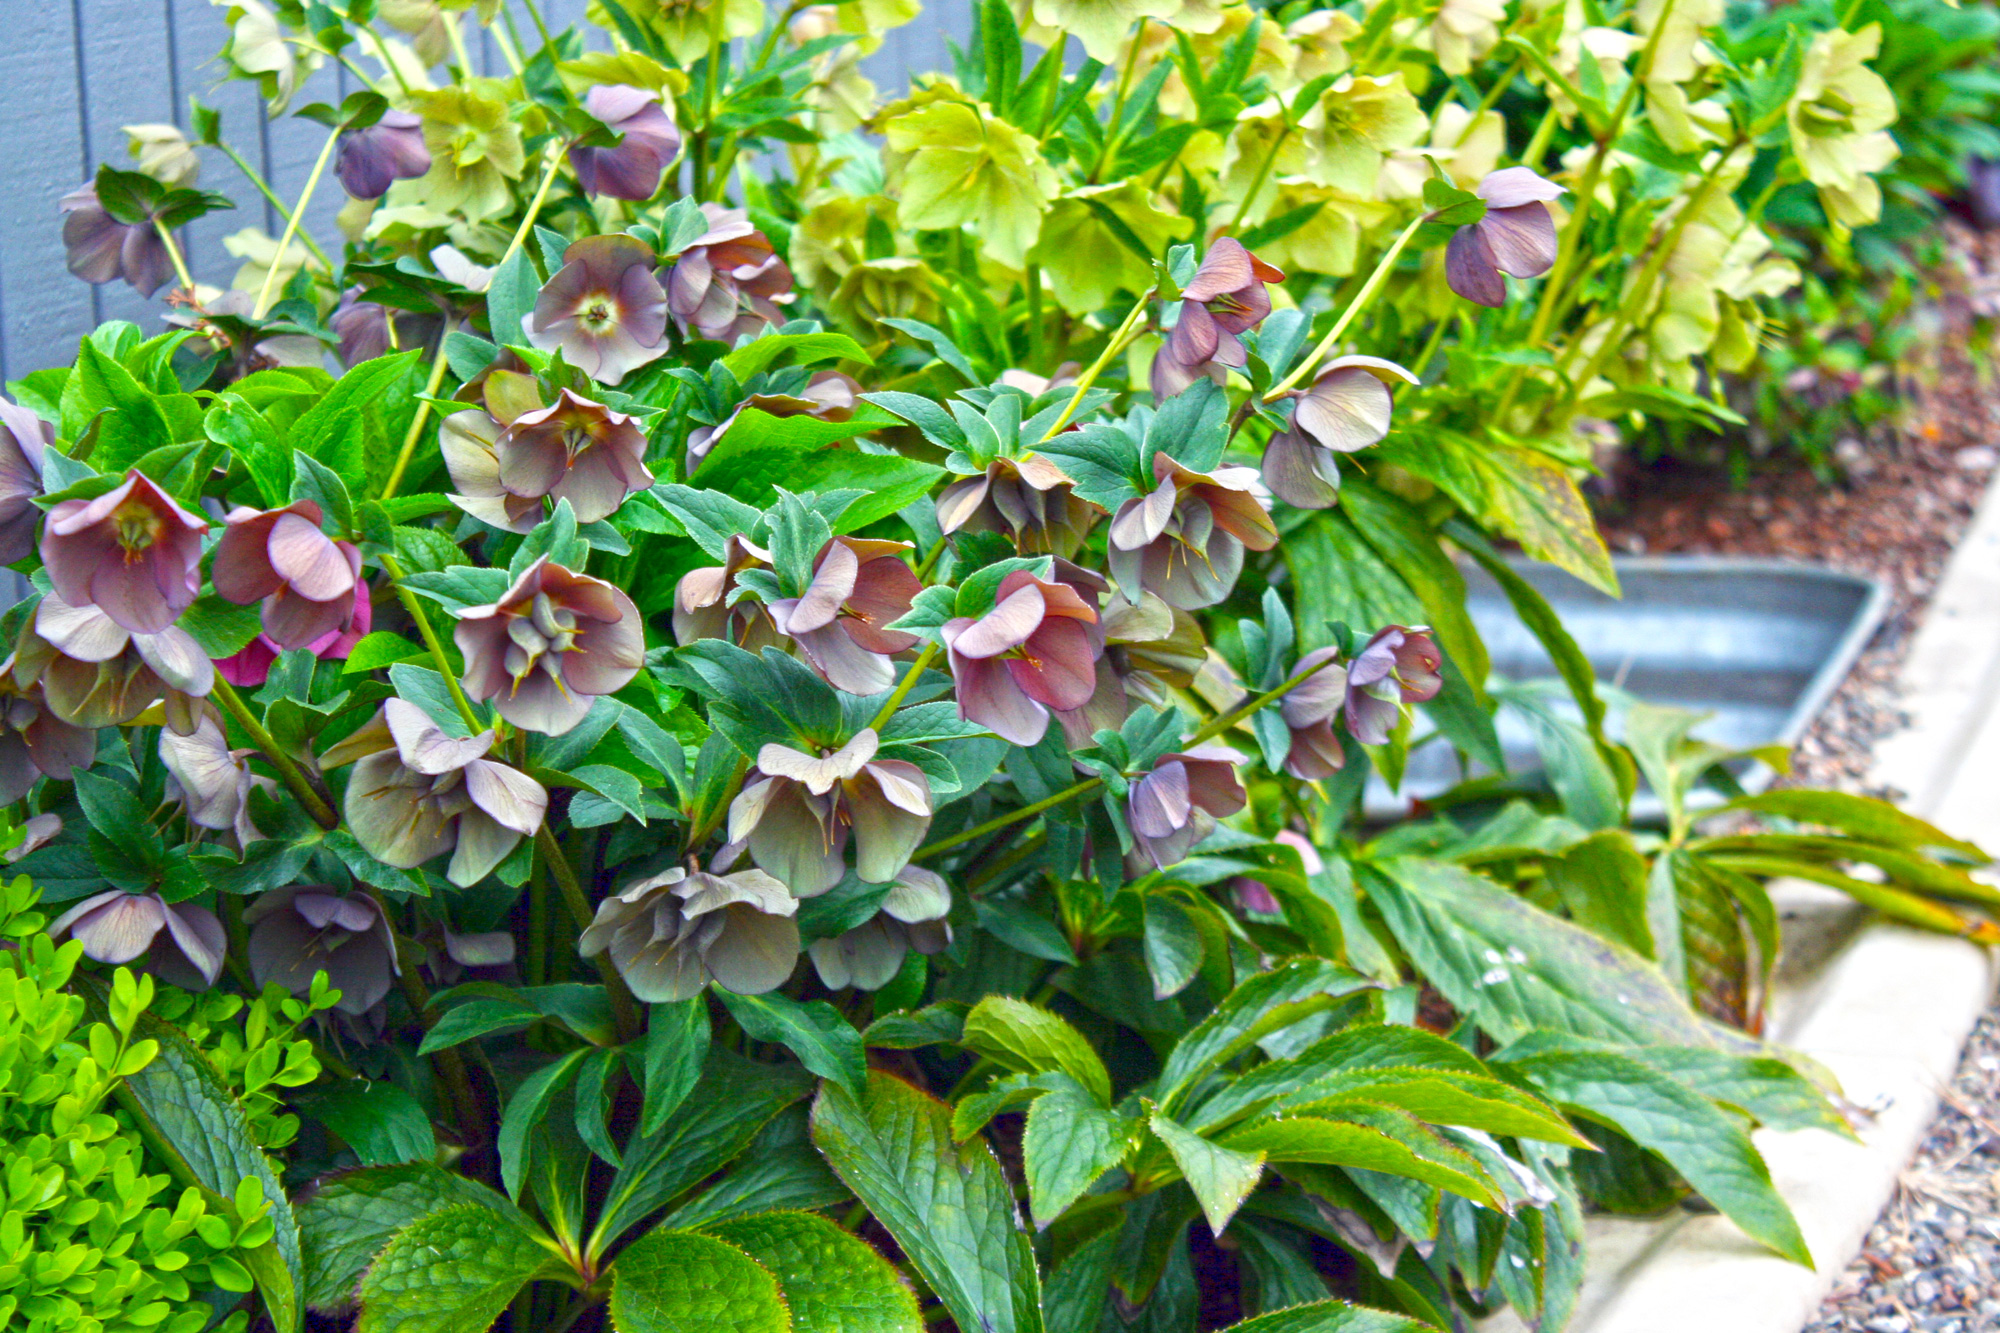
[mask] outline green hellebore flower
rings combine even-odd
[[[391,187],[391,204],[421,201],[438,212],[455,212],[474,222],[508,212],[514,201],[509,182],[522,176],[525,160],[520,130],[510,119],[506,102],[479,90],[478,82],[412,95],[413,106],[423,116],[425,142],[433,163],[423,177]]]
[[[1886,82],[1865,64],[1880,52],[1881,27],[1873,23],[1855,34],[1837,30],[1820,34],[1808,49],[1798,87],[1786,110],[1791,143],[1804,175],[1819,189],[1830,214],[1843,225],[1858,226],[1874,221],[1880,212],[1880,190],[1870,175],[1887,167],[1901,152],[1887,129],[1896,119],[1895,97]]]
[[[713,40],[729,41],[754,35],[763,29],[766,15],[763,0],[626,0],[625,11],[657,33],[673,57],[684,66],[706,57]],[[592,21],[608,28],[613,27],[607,17],[594,13]]]
[[[1152,278],[1152,267],[1113,231],[1102,210],[1109,210],[1151,253],[1160,254],[1185,228],[1185,219],[1156,205],[1149,190],[1139,181],[1081,187],[1054,201],[1029,258],[1040,265],[1058,304],[1074,316],[1104,309],[1120,289],[1133,293],[1145,291]]]
[[[972,222],[979,230],[982,253],[1017,270],[1037,238],[1042,218],[1059,187],[1057,175],[1042,157],[1037,139],[1012,125],[988,115],[980,104],[940,100],[892,117],[882,127],[890,153],[889,172],[903,227],[913,230],[950,230]]]

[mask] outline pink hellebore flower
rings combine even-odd
[[[261,633],[244,648],[230,657],[216,660],[214,669],[229,683],[240,688],[256,688],[263,684],[282,650],[268,635]],[[321,660],[345,661],[356,644],[370,632],[372,625],[372,605],[365,582],[359,585],[352,620],[347,629],[333,631],[303,646]]]
[[[1019,457],[995,459],[982,473],[952,481],[937,497],[936,510],[942,532],[987,531],[1008,533],[1022,553],[1072,555],[1102,510],[1074,494],[1072,479],[1051,461],[1033,453]]]
[[[1096,660],[1103,652],[1103,641],[1095,635],[1098,613],[1068,584],[1041,580],[1023,569],[1007,575],[998,587],[995,606],[979,618],[957,617],[942,626],[961,717],[984,726],[1016,745],[1034,745],[1045,733],[1051,712],[1079,709],[1091,698],[1096,686]]]
[[[31,626],[22,633],[12,665],[16,682],[38,681],[47,706],[59,717],[75,725],[92,729],[131,723],[156,702],[164,702],[168,727],[182,735],[191,734],[199,721],[197,700],[207,696],[213,688],[215,668],[191,635],[172,625],[155,634],[132,633],[95,605],[72,605],[58,593],[49,593],[37,605]]]
[[[700,567],[684,575],[676,585],[672,621],[676,642],[684,647],[705,638],[723,638],[753,653],[783,642],[768,610],[753,598],[742,598],[731,604],[730,595],[737,587],[737,575],[746,570],[769,568],[771,554],[737,533],[727,539],[724,565]]]
[[[41,471],[45,450],[53,438],[53,428],[26,409],[0,397],[0,564],[13,564],[34,550],[36,529],[42,516],[32,499],[43,494]]]
[[[388,865],[408,870],[450,850],[453,854],[446,878],[466,888],[484,877],[510,853],[521,838],[539,830],[549,802],[546,789],[523,773],[485,757],[496,739],[490,730],[468,739],[450,738],[415,705],[392,697],[373,721],[327,751],[322,763],[329,768],[355,763],[343,800],[349,828],[365,850]]]
[[[627,595],[607,582],[572,572],[541,557],[527,567],[496,603],[462,611],[453,636],[466,664],[463,685],[472,699],[494,700],[502,717],[525,729],[553,735],[570,731],[589,711],[593,697],[613,693],[631,681],[644,663],[644,634],[640,613]]]
[[[1485,216],[1478,222],[1459,227],[1449,242],[1446,257],[1446,278],[1451,289],[1466,300],[1495,309],[1505,303],[1507,292],[1502,273],[1520,278],[1538,277],[1548,272],[1558,256],[1558,237],[1547,203],[1566,191],[1528,168],[1516,166],[1493,171],[1482,180],[1475,193],[1488,204]]]
[[[1344,766],[1345,752],[1334,725],[1344,702],[1347,685],[1345,672],[1338,670],[1339,656],[1338,649],[1328,646],[1301,657],[1293,674],[1310,670],[1314,673],[1291,690],[1280,703],[1281,716],[1290,733],[1291,743],[1284,765],[1286,772],[1303,781],[1314,781],[1330,776]]]
[[[1348,668],[1345,699],[1347,729],[1357,740],[1369,745],[1385,744],[1404,704],[1429,701],[1442,689],[1442,656],[1427,627],[1410,628],[1390,625],[1374,634]]]
[[[543,286],[524,329],[530,344],[543,351],[560,351],[568,362],[605,385],[618,385],[625,376],[665,354],[667,295],[654,273],[655,256],[645,243],[625,233],[584,237],[565,249],[563,267]]]
[[[1156,868],[1164,869],[1185,859],[1191,849],[1213,832],[1216,819],[1239,812],[1247,803],[1247,795],[1234,770],[1240,756],[1226,746],[1205,745],[1187,752],[1162,755],[1151,772],[1132,785],[1128,798],[1128,818],[1135,840]]]
[[[681,147],[681,135],[657,94],[626,85],[601,85],[591,88],[582,101],[586,113],[623,137],[615,147],[576,146],[569,149],[569,159],[585,194],[640,202],[649,200],[658,190],[666,166],[674,160]]]
[[[768,608],[777,631],[794,639],[808,662],[838,689],[857,695],[869,695],[888,689],[896,678],[889,656],[915,646],[918,636],[883,628],[907,613],[923,584],[898,555],[910,548],[907,543],[842,537],[831,539],[818,555],[813,579],[800,598],[775,601]]]
[[[69,272],[87,282],[99,285],[121,277],[141,295],[149,298],[173,276],[171,256],[150,218],[129,225],[113,217],[101,204],[94,183],[87,183],[61,198],[58,206],[64,216],[62,235]]]
[[[497,445],[505,427],[485,410],[473,409],[452,413],[439,425],[439,445],[455,490],[449,497],[459,509],[494,527],[523,534],[532,530],[544,516],[541,496],[519,496],[508,491],[501,483]]]
[[[667,278],[668,303],[673,318],[689,336],[733,343],[737,337],[783,321],[782,305],[792,301],[792,276],[767,237],[750,223],[747,212],[705,202],[701,206],[709,222],[709,230],[689,244],[675,261]]]
[[[98,606],[117,623],[136,634],[155,634],[168,628],[194,600],[200,588],[201,537],[211,525],[185,509],[135,468],[116,488],[96,498],[65,500],[50,509],[39,548],[54,589],[72,606]]]
[[[953,899],[944,878],[922,867],[907,866],[895,879],[876,916],[839,936],[815,941],[808,949],[822,984],[833,990],[851,985],[866,990],[878,990],[896,976],[909,948],[926,955],[939,953],[951,943],[951,929],[945,921]]]
[[[1191,282],[1183,290],[1178,321],[1153,361],[1150,384],[1157,402],[1184,392],[1196,379],[1247,366],[1248,354],[1237,336],[1260,323],[1273,309],[1266,284],[1283,280],[1284,272],[1256,258],[1234,238],[1222,237],[1213,243]]]
[[[217,916],[200,905],[186,902],[170,904],[157,894],[132,894],[120,889],[89,896],[71,907],[48,926],[52,940],[68,936],[82,944],[85,956],[108,965],[123,965],[149,954],[144,969],[185,990],[202,991],[214,983],[224,963],[227,936]]]
[[[431,169],[432,160],[423,135],[421,118],[409,111],[388,110],[372,125],[342,136],[335,158],[335,172],[347,194],[358,199],[380,199],[396,180],[420,178]]]
[[[261,622],[265,633],[280,649],[298,648],[352,628],[358,599],[366,601],[365,588],[360,582],[361,559],[358,549],[350,542],[329,538],[321,529],[322,511],[315,502],[303,498],[281,508],[259,512],[242,506],[231,513],[215,552],[213,579],[218,595],[242,605],[262,600]]]
[[[247,951],[251,975],[258,987],[275,983],[296,996],[309,994],[316,973],[327,972],[329,984],[341,994],[335,1008],[354,1017],[365,1013],[386,998],[394,977],[402,974],[391,927],[371,898],[359,894],[342,896],[320,886],[293,886],[272,890],[258,897],[244,913],[244,922],[252,926]]]
[[[1162,451],[1152,460],[1157,489],[1122,504],[1110,523],[1108,556],[1112,574],[1128,597],[1136,596],[1141,588],[1154,593],[1172,607],[1191,612],[1214,604],[1228,595],[1241,571],[1245,550],[1267,551],[1277,543],[1278,533],[1269,515],[1255,469],[1224,466],[1209,474],[1190,471]]]
[[[564,389],[554,405],[520,415],[495,442],[499,484],[508,494],[527,499],[568,500],[579,523],[597,522],[613,514],[631,493],[651,487],[654,479],[644,462],[648,440],[635,419]]]
[[[1416,385],[1417,377],[1395,363],[1375,357],[1345,356],[1328,362],[1309,389],[1297,394],[1291,428],[1271,437],[1262,460],[1262,476],[1274,495],[1297,508],[1326,509],[1336,504],[1339,473],[1334,454],[1358,451],[1381,441],[1390,429],[1392,406],[1388,383],[1395,378]]]
[[[844,876],[844,850],[851,828],[857,847],[857,873],[865,883],[889,882],[902,872],[929,827],[933,810],[927,777],[908,761],[876,758],[879,737],[873,729],[863,729],[832,755],[818,756],[770,743],[759,751],[756,772],[729,808],[729,842],[745,844],[756,866],[779,879],[798,897],[813,897],[832,889]]]
[[[711,981],[736,994],[762,994],[783,985],[794,969],[800,949],[795,900],[782,884],[760,869],[719,875],[676,867],[630,885],[599,904],[593,921],[579,939],[579,953],[588,958],[609,951],[614,965],[637,999],[649,1004],[693,999]]]

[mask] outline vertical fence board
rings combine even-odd
[[[88,161],[128,170],[134,165],[122,126],[173,121],[172,79],[165,77],[168,61],[167,17],[164,8],[131,0],[75,0],[83,89],[83,145]],[[124,283],[107,283],[97,290],[96,317],[100,320],[121,319],[137,322],[149,335],[160,330],[160,301],[146,299]]]
[[[66,273],[57,202],[83,179],[84,165],[73,8],[68,0],[44,0],[40,3],[9,6],[8,41],[0,47],[0,83],[14,91],[6,138],[7,157],[6,190],[0,194],[0,317],[5,324],[4,373],[11,378],[62,359],[92,323],[90,290]]]

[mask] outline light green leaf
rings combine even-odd
[[[1378,985],[1343,966],[1321,959],[1303,958],[1286,961],[1272,970],[1249,977],[1228,994],[1211,1015],[1185,1034],[1169,1056],[1158,1081],[1160,1106],[1172,1112],[1200,1079],[1263,1038],[1329,1008],[1347,995]]]
[[[1012,997],[992,995],[981,1000],[966,1017],[961,1044],[1019,1072],[1034,1073],[1059,1069],[1070,1075],[1104,1107],[1112,1101],[1111,1077],[1087,1039],[1060,1016]]]
[[[1087,1090],[1066,1074],[1058,1072],[1041,1076],[1050,1089],[1029,1106],[1023,1138],[1023,1158],[1033,1220],[1037,1228],[1045,1228],[1058,1217],[1098,1179],[1121,1162],[1132,1142],[1135,1123],[1098,1103]]]
[[[1883,801],[1850,793],[1786,788],[1737,798],[1711,813],[1739,811],[1780,816],[1806,823],[1828,825],[1851,835],[1899,847],[1935,848],[1985,864],[1991,859],[1975,844],[1954,838],[1921,819],[1908,814]]]
[[[707,1232],[743,1250],[776,1277],[795,1329],[821,1333],[922,1333],[924,1325],[913,1295],[888,1263],[872,1247],[821,1217],[801,1211],[763,1213],[708,1227]]]
[[[1266,1155],[1255,1147],[1240,1150],[1219,1144],[1185,1128],[1164,1115],[1156,1113],[1150,1117],[1149,1126],[1166,1147],[1200,1205],[1213,1233],[1219,1237],[1261,1176]]]
[[[760,995],[738,995],[717,986],[715,992],[747,1035],[757,1040],[781,1044],[798,1056],[808,1070],[837,1082],[853,1094],[862,1092],[868,1068],[861,1035],[835,1007],[823,1000],[802,1003],[777,992]]]
[[[1223,1333],[1435,1333],[1434,1326],[1411,1317],[1349,1304],[1341,1301],[1330,1300],[1267,1313],[1231,1326]]]
[[[612,1265],[611,1322],[617,1333],[792,1333],[794,1326],[774,1275],[740,1249],[721,1240],[691,1232],[661,1230],[637,1238]]]
[[[834,332],[787,334],[769,333],[725,355],[722,360],[740,384],[764,370],[781,356],[789,354],[795,364],[802,366],[825,360],[845,360],[873,366],[873,359],[863,347],[846,334]]]
[[[563,1272],[562,1259],[539,1237],[503,1213],[476,1203],[463,1203],[423,1216],[398,1231],[370,1266],[360,1288],[361,1310],[356,1333],[485,1333],[526,1282]]]

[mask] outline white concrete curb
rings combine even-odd
[[[1811,1271],[1771,1256],[1718,1215],[1681,1213],[1653,1219],[1592,1218],[1588,1228],[1586,1281],[1569,1333],[1796,1333],[1812,1316],[1865,1238],[1932,1122],[1970,1030],[1993,996],[1997,971],[1990,953],[1968,943],[1877,922],[1865,925],[1827,961],[1789,978],[1774,1012],[1774,1038],[1822,1062],[1838,1077],[1851,1102],[1877,1112],[1858,1143],[1821,1130],[1757,1134],[1775,1183],[1796,1214],[1818,1268]],[[1902,681],[1910,726],[1879,746],[1873,780],[1906,793],[1905,808],[1990,849],[2000,842],[2000,488],[1989,490],[1945,574],[1905,662]],[[1806,885],[1786,888],[1788,927],[1816,916],[1840,937],[1839,911]],[[1511,1313],[1488,1323],[1490,1333],[1521,1327]]]

